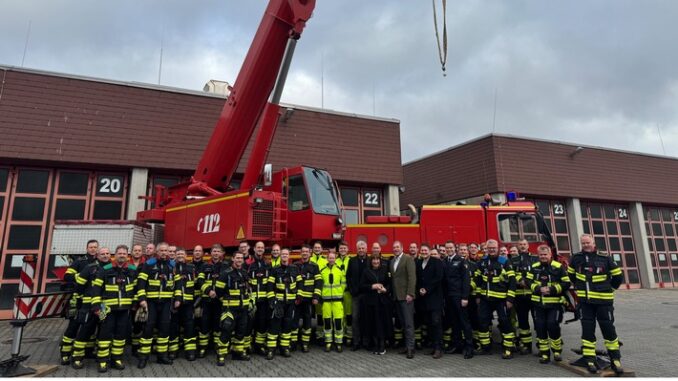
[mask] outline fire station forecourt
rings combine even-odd
[[[386,356],[377,356],[365,351],[336,353],[324,353],[320,347],[313,347],[309,354],[294,352],[291,359],[277,357],[271,362],[255,354],[249,362],[227,360],[226,367],[216,367],[214,355],[190,363],[182,358],[175,360],[174,366],[163,366],[152,362],[143,370],[136,369],[128,347],[125,355],[126,369],[122,371],[110,370],[106,376],[120,377],[475,377],[576,377],[577,375],[553,364],[541,365],[535,356],[517,356],[511,360],[501,360],[499,353],[489,356],[478,356],[466,361],[459,355],[445,355],[439,360],[432,359],[427,350],[419,350],[413,360],[407,360],[395,350],[388,349]],[[678,375],[678,363],[676,359],[676,339],[678,335],[678,321],[675,316],[678,309],[678,289],[641,289],[616,292],[615,309],[616,325],[622,345],[622,359],[625,367],[635,371],[638,377],[668,377]],[[58,344],[67,321],[61,319],[49,319],[29,323],[26,328],[21,353],[31,355],[25,365],[58,364],[59,356]],[[566,360],[577,357],[569,348],[579,347],[580,323],[563,324],[564,356]],[[49,377],[98,377],[94,360],[87,359],[85,369],[77,371],[68,366],[61,366]],[[9,323],[3,321],[0,325],[0,359],[9,358],[11,330]],[[602,349],[602,338],[598,330],[598,348]],[[572,314],[567,313],[565,319],[572,319]]]

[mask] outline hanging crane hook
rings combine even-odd
[[[442,44],[441,46],[440,35],[438,25],[436,5],[436,0],[432,0],[433,10],[433,16],[435,33],[437,45],[443,76],[446,77],[447,46],[447,38],[446,15],[446,0],[442,0],[443,25],[442,32],[443,37],[442,40]]]

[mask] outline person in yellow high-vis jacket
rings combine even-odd
[[[344,292],[343,301],[344,315],[345,313],[344,324],[344,336],[347,345],[352,345],[353,334],[352,323],[352,296],[347,286]],[[339,254],[336,259],[336,265],[343,271],[345,278],[346,276],[350,260],[349,251],[349,247],[347,242],[343,241],[338,245],[338,252]]]
[[[330,352],[333,342],[336,346],[337,352],[342,352],[343,336],[343,322],[344,316],[343,297],[346,286],[346,280],[344,272],[336,264],[336,253],[330,252],[327,257],[327,265],[321,269],[320,273],[323,283],[321,295],[322,301],[322,315],[324,331],[325,345],[325,351]]]

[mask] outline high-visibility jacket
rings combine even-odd
[[[168,260],[161,260],[157,258],[151,258],[145,262],[137,278],[138,289],[137,294],[139,301],[143,301],[148,299],[157,300],[171,300],[169,299],[181,300],[181,296],[174,293],[174,275],[172,263]]]
[[[92,282],[91,292],[93,305],[103,303],[112,310],[122,310],[129,309],[136,298],[136,267],[130,264],[118,265],[108,263],[102,266],[99,266],[95,278]]]
[[[223,271],[231,266],[226,264],[222,261],[216,262],[211,261],[204,264],[201,270],[198,275],[197,280],[195,287],[200,289],[203,300],[209,300],[209,292],[215,289],[215,286],[218,279],[223,268]]]
[[[515,273],[516,281],[516,296],[530,298],[532,292],[527,285],[526,277],[534,265],[539,262],[538,257],[528,252],[523,252],[509,259]],[[520,285],[521,281],[525,281],[525,287]]]
[[[218,279],[215,284],[215,289],[217,296],[221,301],[222,306],[226,308],[246,308],[249,306],[250,294],[250,281],[247,272],[243,269],[237,269],[232,267],[222,271]]]
[[[571,257],[567,272],[577,294],[580,302],[588,303],[609,305],[613,304],[614,298],[614,290],[618,288],[623,281],[623,276],[622,271],[614,260],[610,256],[601,254],[597,252],[580,252],[575,254]]]
[[[335,264],[346,274],[348,270],[349,260],[350,262],[350,257],[351,256],[347,255],[343,258],[341,256],[337,256]]]
[[[257,259],[256,256],[252,256],[255,260],[250,263],[247,269],[250,284],[253,296],[258,301],[265,301],[267,297],[267,292],[268,288],[267,283],[269,278],[271,267],[265,263],[264,259]]]
[[[570,286],[570,280],[564,267],[558,261],[552,261],[545,264],[538,262],[531,266],[530,272],[526,275],[526,279],[528,286],[532,292],[531,299],[535,304],[545,308],[562,306],[564,302],[564,292],[568,290]],[[549,287],[549,295],[543,295],[540,291],[541,287]]]
[[[312,253],[310,257],[310,262],[317,264],[320,270],[326,266],[328,262],[327,261],[326,257],[322,255],[317,255],[313,253]]]
[[[81,302],[82,296],[78,289],[79,287],[76,286],[76,276],[86,267],[91,264],[96,262],[96,256],[90,256],[89,254],[85,254],[77,259],[70,265],[66,271],[64,276],[64,280],[66,283],[66,290],[73,290],[73,297],[76,301]]]
[[[176,262],[174,267],[175,281],[175,295],[181,295],[182,301],[185,302],[193,302],[195,295],[195,286],[197,275],[195,270],[195,266],[191,263],[180,262]]]
[[[320,273],[322,281],[322,289],[321,296],[323,301],[343,300],[343,296],[346,286],[346,280],[344,272],[336,265],[328,265],[321,270]]]
[[[271,261],[270,265],[272,268],[277,267],[279,267],[281,264],[281,258],[279,255],[277,258],[271,257]]]
[[[513,302],[515,295],[515,274],[508,260],[502,257],[493,257],[485,256],[477,264],[477,268],[475,272],[476,289],[477,295],[490,300],[505,300]]]
[[[292,302],[296,300],[297,296],[303,288],[304,283],[298,267],[293,265],[282,265],[271,270],[267,283],[268,290],[267,295],[269,301],[274,300],[286,302]]]
[[[322,280],[318,266],[314,263],[309,261],[310,262],[300,262],[296,263],[303,281],[302,287],[298,293],[303,299],[313,299],[320,300],[322,285]]]

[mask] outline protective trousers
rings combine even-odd
[[[532,348],[532,334],[529,322],[529,318],[532,307],[532,303],[528,296],[519,296],[515,298],[514,306],[518,323],[518,328],[519,346],[530,349]]]
[[[337,344],[343,344],[343,319],[344,317],[343,300],[327,300],[322,302],[322,316],[324,335],[324,340],[326,344],[330,344],[333,342]]]
[[[267,336],[266,345],[268,351],[274,351],[277,345],[278,339],[280,340],[280,349],[289,349],[291,342],[291,337],[295,319],[298,320],[296,314],[297,313],[295,304],[292,302],[278,303],[283,303],[278,306],[279,312],[272,316]],[[304,340],[302,336],[302,343],[307,343],[309,342]],[[308,339],[310,339],[310,326],[309,329],[309,334]],[[310,315],[309,317],[309,324],[310,322]]]
[[[452,329],[452,342],[451,347],[456,348],[470,350],[474,348],[473,343],[472,327],[469,321],[468,312],[468,307],[462,307],[461,302],[461,297],[451,296],[447,300],[448,311]]]
[[[322,303],[320,303],[314,306],[316,317],[316,341],[318,342],[322,342],[323,340],[324,335],[323,322],[323,314]]]
[[[444,303],[443,318],[443,345],[445,349],[449,349],[452,345],[453,335],[453,310],[449,300]]]
[[[73,351],[73,344],[75,340],[80,324],[75,318],[69,318],[67,327],[64,333],[61,341],[60,350],[62,358],[70,357]]]
[[[311,300],[303,300],[300,304],[296,306],[296,314],[292,323],[292,342],[297,342],[299,328],[301,328],[301,341],[303,346],[308,346],[310,342],[312,330],[312,318],[314,310],[314,307]],[[302,323],[299,325],[300,318]]]
[[[180,336],[183,336],[183,347],[185,354],[194,353],[196,350],[196,341],[197,341],[194,324],[194,309],[193,304],[189,302],[181,305],[178,310],[174,311],[171,316],[170,329],[169,353],[176,353],[180,347]],[[180,331],[183,327],[183,332]]]
[[[248,321],[248,311],[244,308],[230,308],[221,313],[220,319],[220,334],[216,339],[218,357],[225,357],[232,348],[233,354],[243,354],[245,351],[245,343],[244,339],[247,333]]]
[[[251,335],[253,331],[255,336],[254,341],[257,348],[262,348],[266,347],[266,343],[268,323],[271,316],[271,312],[267,300],[264,299],[256,303],[256,311],[253,319],[250,319],[247,329],[247,336],[249,336],[251,342]]]
[[[467,310],[468,314],[469,320],[472,330],[473,341],[475,342],[475,346],[478,347],[480,346],[480,341],[479,330],[480,326],[479,311],[479,306],[476,300],[476,296],[470,296],[469,298]]]
[[[171,315],[170,308],[172,301],[168,299],[160,299],[156,300],[147,300],[148,310],[148,316],[140,342],[139,356],[146,359],[150,356],[153,339],[154,330],[157,326],[156,350],[159,357],[167,355],[169,340],[169,332]]]
[[[88,310],[88,308],[83,308],[79,310],[77,320],[81,322],[73,345],[72,360],[82,360],[85,356],[85,349],[91,347],[90,344],[94,346],[96,330],[99,322],[98,316]]]
[[[112,359],[113,361],[122,360],[125,345],[129,330],[129,309],[122,309],[120,310],[112,310],[100,324],[99,328],[97,358],[100,363],[105,363]]]
[[[131,342],[133,354],[138,354],[138,350],[140,346],[140,339],[143,333],[145,323],[134,321],[137,309],[133,309],[135,310],[131,310],[130,316],[131,334]]]
[[[221,314],[221,303],[216,299],[205,298],[202,302],[202,314],[199,335],[199,340],[198,345],[201,351],[207,350],[211,335],[216,343],[216,337],[220,334],[219,327],[219,322]]]
[[[591,359],[595,359],[596,339],[595,332],[596,320],[600,326],[601,331],[605,340],[605,346],[611,359],[620,359],[619,340],[614,325],[614,317],[613,312],[615,308],[611,305],[603,305],[580,302],[582,331],[582,348],[583,356]]]
[[[560,325],[563,316],[562,307],[548,308],[543,308],[538,305],[533,306],[532,314],[538,341],[538,349],[541,354],[549,354],[549,349],[555,354],[561,354],[562,350],[562,346],[561,329]]]
[[[492,324],[493,316],[493,312],[496,311],[498,319],[500,331],[502,335],[502,346],[504,350],[512,350],[514,346],[515,333],[512,328],[509,317],[509,311],[507,308],[505,300],[495,300],[481,299],[479,306],[479,339],[482,347],[489,350],[491,342],[491,333],[490,329]]]

